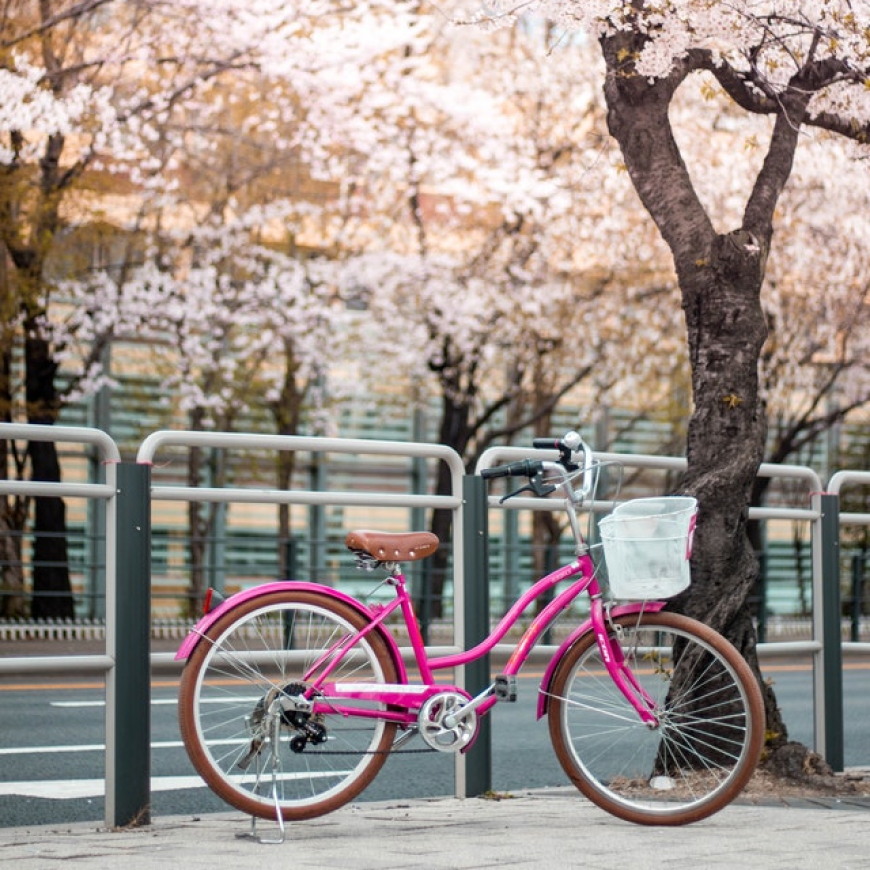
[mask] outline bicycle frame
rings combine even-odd
[[[510,685],[547,629],[585,591],[591,600],[590,617],[566,637],[551,661],[542,680],[537,712],[538,719],[546,713],[549,687],[559,661],[568,648],[588,631],[594,631],[601,657],[612,680],[643,722],[650,727],[658,726],[653,700],[644,692],[625,661],[619,644],[611,641],[607,623],[612,617],[662,609],[664,602],[648,602],[612,607],[605,606],[592,559],[580,533],[575,506],[578,502],[562,467],[568,495],[565,504],[579,553],[572,562],[536,581],[511,607],[488,637],[472,648],[459,653],[430,657],[425,647],[403,573],[396,563],[385,582],[396,590],[394,599],[388,603],[368,606],[332,588],[309,583],[282,582],[266,584],[233,596],[199,621],[178,651],[177,660],[187,659],[213,623],[240,604],[280,589],[305,589],[348,603],[366,617],[367,623],[362,630],[344,637],[308,669],[303,678],[308,687],[305,696],[312,712],[381,719],[406,726],[416,723],[420,709],[431,697],[445,691],[457,693],[468,701],[453,716],[453,725],[474,713],[485,714],[506,695],[499,693],[499,685]],[[542,608],[521,636],[498,679],[473,698],[461,687],[435,683],[435,672],[467,665],[492,651],[532,603],[559,584],[573,578],[578,578]],[[362,639],[375,632],[386,645],[396,666],[398,683],[329,683],[329,676]],[[409,683],[405,666],[386,620],[398,611],[407,630],[415,664],[422,682]],[[369,707],[360,706],[360,702],[380,705]]]
[[[486,639],[473,648],[457,654],[430,657],[426,651],[403,575],[396,573],[388,579],[396,589],[396,597],[390,604],[377,606],[372,623],[341,650],[342,654],[381,624],[399,608],[408,631],[415,662],[421,676],[422,683],[387,686],[380,684],[330,684],[326,681],[331,665],[313,682],[309,693],[313,700],[319,690],[331,698],[323,711],[328,709],[408,724],[416,720],[416,712],[432,695],[445,691],[455,691],[469,697],[461,688],[434,683],[434,672],[466,665],[489,653],[537,598],[563,581],[579,575],[579,579],[549,602],[532,621],[517,643],[500,676],[507,679],[517,675],[540,638],[564,610],[585,591],[589,593],[592,603],[590,618],[570,637],[572,641],[590,629],[594,630],[603,661],[611,678],[644,722],[653,728],[658,722],[652,711],[654,703],[642,689],[625,662],[619,645],[611,643],[607,629],[607,615],[591,558],[585,554],[539,580],[517,600]],[[457,722],[474,711],[485,715],[500,699],[493,683],[456,713]],[[374,701],[405,708],[408,712],[387,712],[354,708],[345,709],[336,703],[336,696],[359,701]],[[613,615],[661,609],[663,602],[651,604],[626,605],[615,609]],[[542,687],[548,682],[562,653],[567,646],[563,644],[551,662]],[[545,713],[546,706],[539,703],[538,719]],[[313,670],[305,676],[306,682],[314,677]],[[318,703],[314,700],[314,711],[318,712]]]
[[[241,603],[281,589],[296,588],[315,591],[353,605],[370,619],[364,630],[347,637],[310,668],[304,679],[310,683],[308,694],[313,703],[313,712],[329,712],[364,718],[379,718],[406,726],[414,724],[421,706],[434,695],[449,690],[465,696],[469,703],[458,713],[459,719],[474,712],[484,715],[500,700],[493,683],[473,699],[460,687],[435,682],[436,672],[467,665],[492,651],[535,600],[567,579],[579,578],[538,612],[516,644],[500,676],[506,680],[516,676],[547,629],[585,591],[591,598],[591,615],[565,639],[550,662],[541,684],[537,713],[539,719],[547,712],[547,689],[562,653],[586,631],[593,630],[608,673],[643,721],[653,728],[658,722],[651,711],[652,702],[641,689],[623,659],[620,647],[610,642],[607,630],[608,617],[662,609],[664,602],[649,602],[623,605],[606,610],[590,556],[584,555],[543,577],[519,597],[488,637],[472,648],[459,653],[430,657],[425,647],[403,573],[396,572],[385,581],[395,589],[396,597],[388,603],[366,607],[357,600],[336,590],[311,583],[281,582],[267,584],[235,595],[199,621],[179,649],[175,659],[186,660],[212,624]],[[329,683],[329,676],[340,660],[373,631],[388,641],[398,669],[398,684]],[[421,683],[408,683],[406,667],[384,622],[398,610],[408,632],[415,665],[421,676]],[[359,702],[379,703],[393,709],[376,709],[357,706]],[[316,701],[319,692],[330,698],[327,704]]]

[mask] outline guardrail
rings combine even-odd
[[[835,473],[830,479],[828,491],[839,500],[843,488],[850,485],[856,485],[870,487],[870,472],[862,471],[841,471]],[[839,512],[839,525],[865,525],[870,526],[870,514],[866,513],[846,512]],[[842,645],[843,655],[863,655],[870,654],[870,643],[864,643],[853,641],[844,641]]]
[[[489,585],[480,582],[467,589],[464,577],[486,571],[485,549],[479,537],[488,510],[498,499],[488,498],[479,477],[465,475],[460,456],[442,445],[381,441],[167,431],[152,434],[141,444],[135,464],[122,462],[116,445],[105,433],[89,428],[0,424],[0,438],[91,444],[99,452],[105,483],[50,483],[0,480],[0,494],[52,495],[99,499],[106,502],[106,561],[107,627],[105,656],[0,658],[0,674],[53,673],[74,670],[106,674],[106,822],[110,827],[146,823],[150,818],[150,664],[163,665],[172,655],[150,655],[150,510],[152,501],[227,501],[321,505],[349,505],[452,509],[454,516],[454,646],[445,651],[457,651],[471,635],[481,630],[480,615],[488,612],[472,599]],[[450,467],[453,492],[449,496],[391,493],[290,491],[233,487],[207,488],[152,485],[151,468],[159,451],[171,446],[205,446],[217,449],[259,449],[419,457],[446,461]],[[848,484],[870,485],[870,472],[840,472],[831,479],[831,492],[823,493],[820,478],[808,467],[763,465],[760,474],[805,482],[810,508],[751,508],[750,518],[806,520],[812,523],[814,603],[813,636],[809,641],[758,645],[762,657],[808,653],[813,656],[815,744],[835,769],[842,769],[842,653],[863,654],[870,652],[870,644],[841,644],[839,612],[838,531],[840,521],[870,524],[870,515],[838,514],[839,487]],[[597,459],[633,467],[682,471],[686,460],[671,457],[596,453]],[[478,468],[531,455],[535,451],[496,447],[482,455]],[[519,497],[506,504],[509,509],[553,509],[540,500]],[[469,787],[463,756],[457,760],[457,794],[478,793]],[[118,583],[118,554],[123,554],[124,583]],[[486,766],[475,775],[479,781],[488,775]],[[475,750],[489,752],[486,739]]]
[[[439,648],[441,654],[457,653],[464,648],[466,627],[465,542],[462,518],[465,469],[460,456],[451,448],[442,445],[407,442],[228,433],[166,431],[149,435],[138,449],[137,463],[147,466],[153,464],[159,451],[168,447],[199,447],[224,450],[259,450],[384,456],[443,461],[450,467],[451,495],[423,495],[411,493],[385,493],[369,491],[335,492],[228,487],[216,488],[158,485],[151,486],[151,500],[281,504],[450,509],[454,515],[452,544],[453,548],[454,620],[453,645]],[[469,790],[467,756],[457,754],[455,761],[455,787],[458,795],[464,796]],[[173,659],[170,653],[150,657],[156,664]],[[461,667],[456,674],[457,684],[462,686],[465,676]]]
[[[105,483],[58,483],[0,480],[0,494],[11,495],[74,497],[103,500],[106,504],[106,603],[107,623],[104,655],[50,657],[0,657],[0,673],[22,674],[80,672],[102,674],[106,680],[105,736],[106,822],[112,825],[126,824],[147,813],[148,769],[150,754],[150,688],[147,656],[143,660],[133,641],[149,631],[149,589],[147,575],[136,584],[126,583],[122,589],[118,583],[117,554],[124,551],[126,564],[132,564],[148,544],[148,529],[142,515],[142,500],[118,497],[127,490],[126,475],[117,446],[107,434],[99,430],[71,427],[0,423],[0,437],[6,440],[46,441],[89,445],[96,449],[105,477]],[[147,491],[144,512],[147,517]],[[139,695],[144,690],[145,704]]]
[[[107,481],[103,484],[0,481],[0,493],[106,499],[106,568],[107,622],[105,655],[81,656],[0,657],[0,674],[49,674],[75,671],[106,676],[106,824],[112,827],[147,823],[150,819],[150,668],[173,663],[174,654],[150,652],[150,509],[154,500],[371,506],[451,509],[455,516],[453,583],[458,594],[454,614],[454,645],[442,648],[443,654],[458,652],[464,643],[464,566],[462,521],[464,466],[454,450],[441,445],[362,440],[167,431],[153,433],[140,446],[135,463],[123,463],[116,444],[103,432],[86,428],[0,424],[0,438],[55,441],[95,445],[99,450]],[[235,449],[403,456],[444,461],[450,468],[453,493],[448,496],[367,492],[332,493],[255,488],[204,488],[152,485],[151,467],[159,450],[172,446]],[[457,790],[465,786],[465,766],[457,761]],[[124,587],[118,585],[118,554],[123,554]]]
[[[809,521],[812,525],[813,573],[813,601],[823,603],[813,608],[811,640],[758,644],[759,658],[786,657],[806,653],[812,656],[814,705],[814,733],[815,747],[835,770],[843,769],[843,713],[839,591],[837,497],[821,492],[824,488],[818,474],[808,467],[765,463],[759,467],[758,476],[801,482],[804,486],[809,508],[752,507],[749,511],[749,519],[766,520],[782,519]],[[594,452],[594,456],[600,463],[616,463],[628,468],[683,472],[687,466],[686,458]],[[478,474],[483,468],[535,456],[539,458],[553,457],[552,451],[534,451],[512,447],[493,447],[482,453],[475,470]],[[489,507],[513,510],[554,510],[553,506],[544,499],[517,496],[502,504],[495,495],[488,499]],[[844,473],[850,481],[870,482],[870,473]],[[595,503],[594,510],[602,512],[612,511],[613,502],[602,500]],[[865,645],[870,653],[870,645],[848,644],[852,652]]]

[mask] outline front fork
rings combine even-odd
[[[660,721],[654,712],[655,701],[641,686],[631,668],[626,662],[621,643],[621,626],[612,622],[606,610],[601,595],[592,598],[591,620],[600,654],[611,679],[626,699],[636,711],[644,723],[651,729],[659,728]]]

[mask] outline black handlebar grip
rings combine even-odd
[[[480,474],[483,479],[491,479],[499,477],[506,476],[507,473],[504,467],[498,466],[487,468],[481,470]]]
[[[481,471],[481,478],[488,479],[502,477],[532,477],[543,470],[543,465],[541,461],[528,459],[511,463],[507,465],[491,467]]]
[[[558,450],[561,449],[561,442],[559,438],[546,437],[544,438],[535,438],[533,441],[533,448],[538,449],[554,449]]]

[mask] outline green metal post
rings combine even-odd
[[[464,618],[465,644],[469,648],[485,639],[489,633],[488,513],[486,485],[482,478],[467,474],[463,480],[464,565],[465,569]],[[480,719],[477,739],[466,755],[465,797],[478,796],[492,790],[491,728],[489,716]],[[465,687],[473,695],[491,684],[490,657],[486,655],[465,666]]]
[[[150,782],[150,586],[151,536],[150,513],[150,465],[122,463],[117,466],[116,547],[115,555],[117,592],[114,604],[114,627],[108,643],[109,654],[116,660],[107,684],[107,776],[107,796],[106,819],[114,828],[149,824],[151,819]]]
[[[850,637],[851,641],[856,643],[860,641],[860,622],[862,611],[864,581],[863,572],[863,559],[861,555],[854,554],[851,561],[852,575],[851,598],[851,626]]]
[[[824,674],[824,701],[825,719],[823,749],[825,759],[835,771],[842,771],[844,767],[843,682],[842,671],[841,602],[839,560],[839,498],[835,495],[824,493],[819,496],[821,515],[820,531],[821,542],[822,606],[824,617],[822,640],[823,650],[822,666]]]

